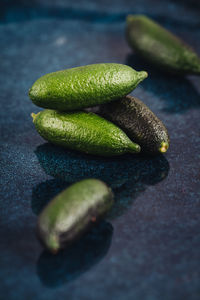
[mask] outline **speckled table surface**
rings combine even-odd
[[[200,53],[200,6],[198,1],[158,1],[154,0],[118,1],[66,1],[62,0],[54,1],[2,1],[0,5],[0,89],[1,157],[0,161],[1,183],[0,214],[0,300],[52,300],[56,299],[85,300],[106,300],[110,299],[143,300],[200,300],[200,174],[199,169],[200,147],[200,126],[199,122],[200,110],[200,78],[194,77],[179,78],[160,73],[142,62],[136,55],[132,54],[125,40],[124,32],[126,15],[130,13],[144,13],[153,18],[188,42]],[[30,117],[31,112],[39,111],[28,98],[27,93],[29,88],[38,77],[51,71],[98,62],[115,62],[129,64],[138,70],[145,69],[149,72],[149,77],[132,93],[142,100],[161,118],[168,128],[171,139],[171,147],[166,155],[154,158],[129,156],[107,159],[84,155],[56,147],[45,142],[36,132]],[[71,183],[87,177],[94,177],[102,179],[112,186],[115,194],[116,203],[108,218],[72,247],[55,256],[46,253],[36,239],[35,230],[37,215],[45,204],[56,194]]]

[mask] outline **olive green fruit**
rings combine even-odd
[[[76,150],[95,155],[108,156],[119,155],[125,153],[135,153],[140,152],[140,146],[132,142],[122,130],[112,123],[93,113],[81,112],[73,112],[68,113],[51,110],[45,110],[40,112],[36,115],[32,114],[33,119],[36,129],[41,136],[48,141],[58,145],[66,147],[73,150]]]
[[[53,109],[61,111],[76,110],[99,104],[108,102],[124,96],[130,93],[143,79],[147,77],[147,73],[143,71],[138,72],[128,66],[114,63],[104,63],[100,64],[95,64],[59,71],[44,75],[35,82],[29,91],[29,96],[35,105],[45,108]]]
[[[141,146],[141,151],[146,153],[151,154],[165,153],[169,146],[169,136],[166,128],[162,122],[143,102],[136,98],[131,96],[127,96],[113,103],[103,104],[100,108],[99,114],[111,121],[121,128],[129,137]]]
[[[200,75],[200,59],[193,49],[191,48],[185,43],[180,39],[167,30],[162,27],[157,23],[145,16],[141,15],[130,15],[127,17],[127,21],[126,34],[127,40],[131,48],[145,59],[151,64],[158,67],[164,71],[182,75],[191,74],[195,74]]]
[[[68,245],[78,238],[82,234],[94,223],[100,219],[109,211],[113,204],[113,194],[111,189],[106,184],[99,180],[95,179],[85,179],[72,185],[63,191],[50,201],[48,205],[42,211],[38,218],[37,233],[40,240],[45,247],[53,253],[58,252],[58,250]]]

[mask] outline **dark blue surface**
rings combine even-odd
[[[1,157],[0,161],[1,181],[0,222],[0,299],[15,300],[31,299],[40,300],[68,299],[73,300],[106,300],[110,299],[143,300],[193,300],[200,299],[200,170],[199,166],[200,154],[200,78],[195,76],[183,78],[174,77],[157,71],[147,65],[131,52],[125,40],[124,32],[126,15],[130,13],[144,13],[153,18],[188,42],[200,53],[200,6],[198,1],[157,1],[153,0],[77,1],[52,0],[36,1],[8,1],[0,3],[0,89]],[[149,77],[132,93],[142,100],[161,118],[168,128],[171,139],[171,146],[166,155],[152,158],[130,155],[117,158],[99,158],[65,150],[47,143],[36,133],[29,114],[39,111],[27,97],[28,89],[39,76],[52,71],[98,62],[115,62],[128,64],[139,70],[144,69],[149,72]],[[51,198],[65,187],[76,181],[88,177],[94,177],[104,179],[114,190],[116,203],[108,218],[71,247],[54,256],[44,251],[35,235],[35,227],[38,213]]]

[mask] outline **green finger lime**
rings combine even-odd
[[[46,140],[52,143],[74,150],[76,150],[90,154],[105,156],[109,156],[120,155],[126,153],[136,153],[140,152],[140,146],[131,141],[128,137],[119,127],[99,116],[93,113],[79,112],[68,113],[51,110],[45,110],[40,112],[36,115],[32,114],[34,124],[39,134]]]
[[[45,108],[53,109],[61,111],[76,110],[99,104],[108,102],[124,96],[130,93],[141,81],[147,77],[147,73],[143,71],[138,72],[128,66],[114,63],[103,63],[101,64],[96,64],[73,68],[44,75],[35,82],[29,91],[29,96],[35,105]]]
[[[109,211],[113,204],[113,194],[111,189],[103,182],[96,179],[86,179],[72,185],[63,191],[50,201],[48,205],[42,211],[38,218],[37,231],[38,236],[43,245],[50,251],[53,253],[57,253],[62,248],[70,244],[86,231],[93,224],[104,216]]]

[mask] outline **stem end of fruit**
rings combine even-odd
[[[129,152],[132,153],[139,153],[141,150],[141,148],[138,144],[132,143],[130,146]]]
[[[159,152],[164,153],[168,150],[169,146],[170,145],[166,142],[162,142],[161,145],[160,149],[159,147]]]
[[[31,117],[33,118],[33,124],[35,122],[36,118],[39,114],[40,113],[34,114],[36,113],[31,113]]]
[[[49,237],[48,242],[47,240],[47,245],[48,249],[52,252],[50,253],[56,254],[58,252],[59,248],[59,243],[57,238],[53,235],[54,236]]]
[[[140,71],[140,76],[141,80],[142,80],[148,77],[148,73],[145,71]]]

